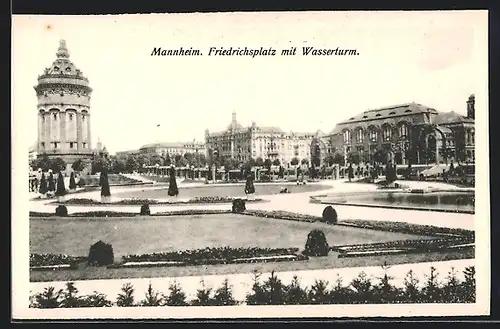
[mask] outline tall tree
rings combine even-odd
[[[258,157],[255,161],[255,166],[261,167],[264,166],[264,159],[263,161],[262,157]]]
[[[333,157],[333,164],[337,164],[341,166],[344,166],[345,164],[345,160],[343,156],[339,153],[335,153]]]
[[[170,168],[169,177],[169,182],[168,195],[171,196],[178,196],[179,193],[176,180],[176,175],[175,168],[173,167]]]
[[[265,168],[269,170],[270,171],[272,163],[272,161],[268,158],[269,159],[265,159],[264,164],[263,164]]]
[[[77,172],[81,172],[84,168],[84,164],[82,160],[80,159],[76,160],[72,165],[72,169]]]

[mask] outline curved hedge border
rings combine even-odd
[[[321,221],[322,217],[309,215],[307,214],[303,214],[285,211],[276,211],[254,210],[246,210],[240,214],[242,214],[254,216],[259,217],[279,219],[300,221],[311,222]]]
[[[104,217],[102,218],[111,217],[144,217],[144,215],[140,215],[140,212],[133,212],[103,211],[90,211],[88,212],[77,212],[70,214],[66,217],[80,218],[85,217]],[[184,210],[161,212],[156,213],[150,216],[170,216],[195,215],[227,214],[231,213],[231,210],[222,210],[196,209],[190,210]],[[50,217],[60,217],[53,213],[34,212],[30,212],[29,215],[31,217],[41,218]]]
[[[165,201],[153,199],[142,199],[138,198],[124,199],[118,201],[112,202],[102,202],[98,200],[91,199],[85,198],[75,198],[71,199],[61,202],[57,201],[51,202],[52,204],[71,205],[90,205],[107,205],[111,206],[118,205],[141,205],[145,204],[154,205],[173,205],[196,204],[217,204],[232,203],[236,199],[241,199],[236,197],[196,197],[188,200],[176,201]],[[247,202],[262,202],[267,201],[263,199],[258,198],[250,200],[244,200]]]

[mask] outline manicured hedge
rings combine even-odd
[[[68,215],[68,211],[66,206],[62,205],[60,205],[56,208],[55,213],[55,215],[58,216],[64,217]]]
[[[245,200],[241,199],[237,198],[239,199],[234,199],[232,203],[232,212],[235,213],[240,213],[246,210]]]
[[[303,254],[309,256],[327,256],[329,251],[329,246],[325,235],[323,231],[315,229],[310,232],[307,237],[307,240]]]
[[[141,205],[140,211],[140,215],[143,216],[147,216],[151,215],[151,213],[150,208],[148,204],[145,204]]]
[[[336,210],[331,206],[327,206],[323,211],[322,216],[322,221],[326,223],[333,224],[334,224],[337,222],[338,218]]]

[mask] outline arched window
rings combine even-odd
[[[351,139],[351,134],[349,130],[345,130],[343,133],[344,144],[345,143],[350,143]]]
[[[357,129],[356,132],[356,142],[359,143],[363,143],[364,139],[364,131],[361,129]]]
[[[383,137],[384,141],[390,141],[390,140],[392,136],[392,130],[390,126],[389,125],[385,125],[383,129]]]
[[[406,123],[404,123],[400,125],[399,130],[399,136],[403,138],[406,138],[408,135],[408,125],[407,127]]]
[[[377,142],[379,137],[378,136],[378,131],[374,129],[370,130],[370,142]]]
[[[53,119],[56,120],[57,120],[57,115],[55,112],[53,115]]]
[[[471,130],[471,144],[473,144],[474,146],[475,142],[475,131],[473,130]]]

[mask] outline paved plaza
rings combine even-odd
[[[474,214],[433,212],[425,211],[351,206],[335,205],[339,220],[354,219],[389,221],[453,228],[475,230]],[[270,202],[256,203],[248,203],[246,207],[251,210],[282,210],[309,215],[320,216],[326,205],[310,203],[310,196],[334,193],[377,192],[377,186],[373,184],[355,183],[349,183],[344,180],[322,180],[314,184],[330,185],[328,190],[289,194],[279,194],[258,196]],[[170,211],[202,209],[219,210],[231,210],[231,204],[203,204],[181,205],[163,205],[150,205],[151,214]],[[67,205],[68,213],[95,211],[107,211],[138,212],[139,205],[99,205],[91,206]],[[413,189],[439,188],[445,190],[464,190],[451,184],[435,182],[404,181],[404,184]],[[48,204],[54,200],[31,200],[30,205],[30,211],[39,212],[55,212],[56,204]],[[165,189],[164,185],[159,186],[119,187],[113,187],[111,194],[123,191],[138,191],[146,189]],[[100,190],[84,192],[73,195],[68,195],[66,199],[75,198],[87,198],[100,200]],[[185,184],[179,183],[180,192],[178,200],[184,200],[182,196],[182,189],[187,188],[207,185],[201,182]],[[227,184],[212,184],[209,186],[227,186]]]

